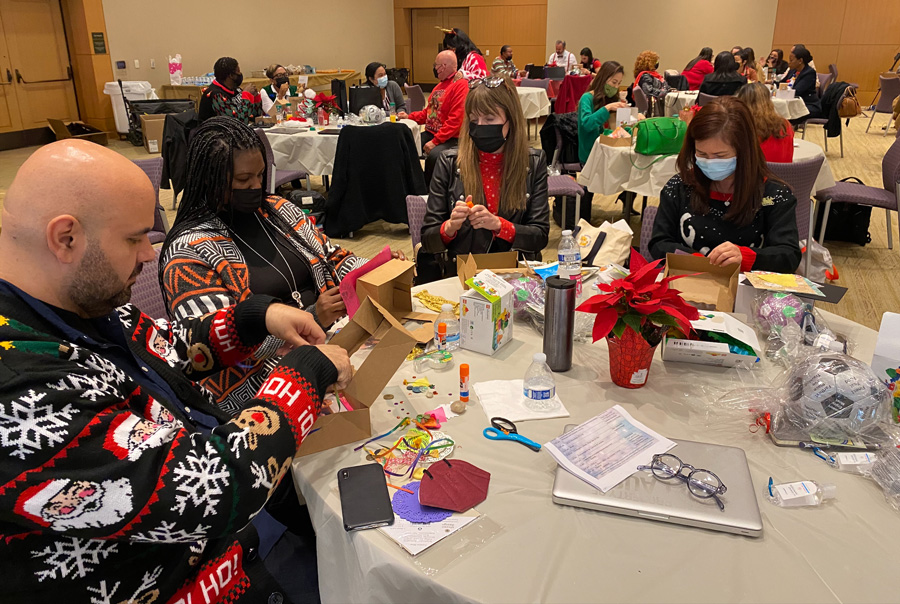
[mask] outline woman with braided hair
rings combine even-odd
[[[205,121],[193,134],[188,154],[186,188],[174,223],[164,242],[160,256],[160,279],[169,315],[178,318],[202,315],[244,300],[254,293],[272,295],[312,313],[325,329],[347,313],[338,289],[341,279],[350,271],[366,262],[322,235],[298,207],[278,196],[265,196],[264,185],[268,180],[264,149],[255,131],[236,119],[217,117]],[[233,413],[255,393],[279,358],[280,340],[269,337],[245,366],[231,368],[200,383],[214,395],[221,407]]]

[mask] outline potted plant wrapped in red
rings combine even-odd
[[[680,292],[670,287],[670,282],[679,277],[668,277],[658,281],[662,268],[662,260],[648,263],[637,251],[632,250],[630,264],[630,274],[609,284],[598,284],[601,293],[586,300],[576,310],[596,314],[593,330],[593,342],[606,338],[609,346],[610,370],[613,383],[626,388],[640,388],[646,383],[655,350],[669,329],[675,329],[687,337],[692,330],[690,322],[699,318],[697,309],[689,305],[682,299]]]

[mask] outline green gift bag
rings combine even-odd
[[[686,134],[686,123],[676,117],[657,117],[639,121],[634,127],[635,137],[635,152],[642,155],[673,155],[680,152]]]

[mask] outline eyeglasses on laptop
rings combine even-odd
[[[723,495],[727,489],[717,475],[708,470],[696,468],[692,465],[686,464],[676,456],[671,454],[655,454],[652,459],[651,464],[638,466],[638,470],[645,471],[649,470],[657,478],[661,480],[677,479],[685,483],[691,494],[698,498],[705,499],[713,498],[722,512],[726,508],[718,495]],[[685,469],[690,471],[686,474],[682,473]]]

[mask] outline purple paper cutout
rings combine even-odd
[[[398,490],[394,495],[392,501],[392,505],[394,512],[402,518],[410,522],[425,524],[439,522],[447,518],[452,515],[452,511],[426,506],[422,506],[418,500],[418,493],[420,485],[420,481],[416,481],[405,484],[404,488],[411,490],[413,494]]]

